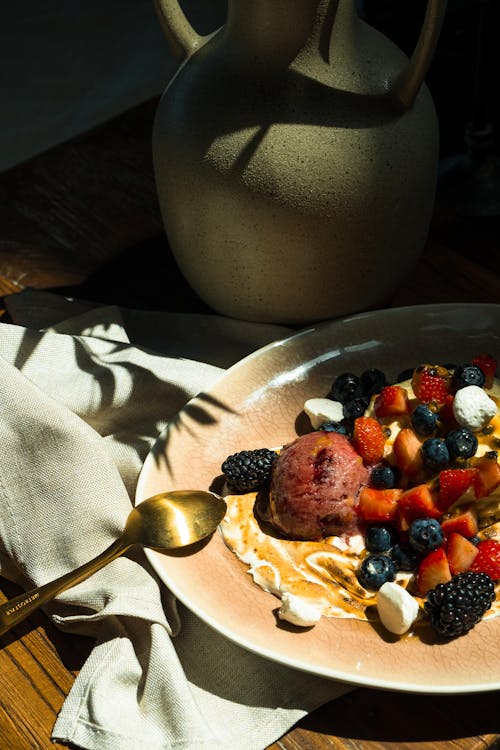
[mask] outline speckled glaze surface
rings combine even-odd
[[[182,63],[159,103],[153,134],[153,152],[158,195],[168,239],[180,268],[195,291],[218,312],[241,319],[300,325],[385,304],[403,277],[412,269],[424,246],[433,207],[438,153],[438,127],[432,99],[422,80],[430,62],[444,14],[445,0],[430,0],[422,33],[411,63],[394,44],[358,18],[354,0],[229,0],[226,25],[208,38],[197,37],[174,0],[157,0],[160,17],[173,49]]]
[[[238,450],[284,444],[306,429],[302,407],[307,398],[327,393],[334,377],[343,371],[360,372],[367,367],[382,367],[391,378],[404,369],[425,361],[465,361],[480,351],[500,352],[500,305],[433,305],[366,313],[304,330],[291,337],[266,347],[231,368],[209,392],[201,394],[186,406],[146,460],[138,487],[138,500],[166,489],[220,489],[220,465],[227,455]],[[191,555],[169,555],[147,551],[153,566],[178,599],[218,631],[245,648],[292,667],[355,684],[426,693],[474,692],[500,688],[500,617],[480,624],[464,637],[440,644],[428,633],[398,639],[365,622],[324,618],[315,628],[302,630],[284,624],[275,617],[280,601],[253,583],[245,567],[226,547],[217,532],[201,550]]]

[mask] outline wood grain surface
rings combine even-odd
[[[207,306],[193,294],[179,273],[164,235],[156,197],[150,150],[150,136],[156,101],[151,101],[83,136],[58,147],[0,176],[0,296],[11,294],[30,286],[76,297],[146,309],[206,312]],[[359,688],[311,713],[269,750],[486,750],[500,747],[499,693],[452,696],[409,695]],[[61,634],[40,611],[0,640],[0,750],[62,750],[62,746],[50,742],[50,733],[61,705],[93,644],[85,638]],[[396,293],[391,305],[410,305],[437,302],[500,302],[500,277],[494,270],[498,261],[498,223],[489,222],[485,230],[476,222],[460,228],[459,221],[441,220],[437,213],[431,236],[419,265]],[[1,578],[0,602],[20,591]]]

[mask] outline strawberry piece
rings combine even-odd
[[[441,471],[439,475],[439,496],[438,505],[443,512],[447,510],[455,502],[463,495],[472,484],[477,471],[475,468],[466,468],[464,469],[449,469]]]
[[[420,563],[417,573],[416,582],[416,589],[419,596],[424,597],[428,591],[434,588],[440,583],[446,583],[452,579],[448,558],[443,547],[439,548],[426,555]]]
[[[453,409],[454,395],[449,393],[448,393],[445,398],[444,402],[439,412],[439,417],[442,422],[449,428],[453,425],[457,425]]]
[[[380,462],[383,457],[386,439],[381,425],[377,420],[372,417],[360,417],[355,419],[354,423],[352,440],[356,449],[363,459],[364,463],[370,465]]]
[[[423,458],[421,452],[422,442],[416,434],[411,428],[403,428],[397,435],[393,446],[393,450],[398,466],[403,472],[409,476],[414,476],[420,472],[423,468]]]
[[[500,541],[492,539],[480,541],[477,547],[478,553],[471,566],[472,571],[485,573],[491,577],[495,581],[500,579]]]
[[[449,537],[446,547],[446,551],[451,573],[453,575],[468,571],[477,555],[479,550],[472,542],[459,533],[453,532]]]
[[[372,522],[381,522],[392,521],[396,516],[398,509],[398,501],[403,491],[400,489],[379,489],[368,487],[364,487],[361,491],[359,499],[358,513],[364,520]]]
[[[408,391],[403,387],[398,385],[390,385],[384,387],[375,400],[374,405],[375,415],[380,418],[391,416],[397,416],[409,413]]]
[[[458,533],[467,538],[472,539],[478,532],[478,527],[477,514],[474,508],[470,508],[441,522],[442,531],[447,539],[453,533]]]
[[[486,454],[474,462],[476,473],[473,480],[473,486],[476,498],[480,498],[485,497],[492,493],[500,483],[500,466],[495,452],[491,452]]]
[[[428,364],[417,367],[414,371],[412,379],[412,387],[415,395],[418,400],[423,403],[435,402],[439,404],[444,404],[449,391],[449,386],[451,375],[447,369],[438,365],[432,365]]]
[[[436,503],[436,496],[427,484],[419,484],[403,492],[398,503],[400,530],[407,531],[414,520],[422,518],[430,518],[439,519],[442,515]]]
[[[497,368],[497,361],[491,354],[481,353],[472,359],[472,364],[478,367],[483,373],[485,377],[485,382],[484,387],[491,388],[493,384],[495,375]]]

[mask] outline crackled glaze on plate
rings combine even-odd
[[[382,367],[392,379],[401,371],[422,362],[461,362],[484,350],[500,356],[500,305],[468,304],[409,307],[367,313],[315,326],[261,349],[231,368],[209,391],[196,397],[184,408],[148,456],[138,484],[137,501],[165,489],[219,489],[220,465],[228,454],[245,449],[280,445],[309,429],[301,412],[305,399],[327,393],[334,377],[343,371],[360,372],[369,367]],[[147,552],[156,571],[178,599],[217,631],[247,649],[275,661],[308,672],[354,684],[426,693],[473,692],[500,688],[500,617],[480,624],[465,637],[439,644],[430,634],[396,639],[374,623],[324,618],[313,629],[299,629],[277,620],[279,600],[253,583],[245,567],[225,546],[218,532],[202,549],[190,555]]]

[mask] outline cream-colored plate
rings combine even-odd
[[[220,465],[227,455],[239,450],[282,445],[306,428],[300,416],[305,399],[326,394],[335,376],[344,371],[359,373],[369,367],[380,367],[393,379],[402,370],[423,362],[444,363],[465,361],[481,351],[500,355],[500,305],[432,305],[377,311],[311,327],[252,354],[230,369],[212,389],[190,401],[147,458],[139,481],[137,501],[160,491],[184,488],[219,489]],[[364,622],[324,618],[315,628],[303,630],[277,623],[278,599],[255,586],[242,563],[226,548],[218,532],[202,550],[190,556],[147,553],[158,574],[179,600],[217,631],[247,649],[291,667],[349,683],[406,691],[433,693],[474,692],[500,688],[500,617],[480,624],[466,636],[443,644],[412,637],[395,639]]]

